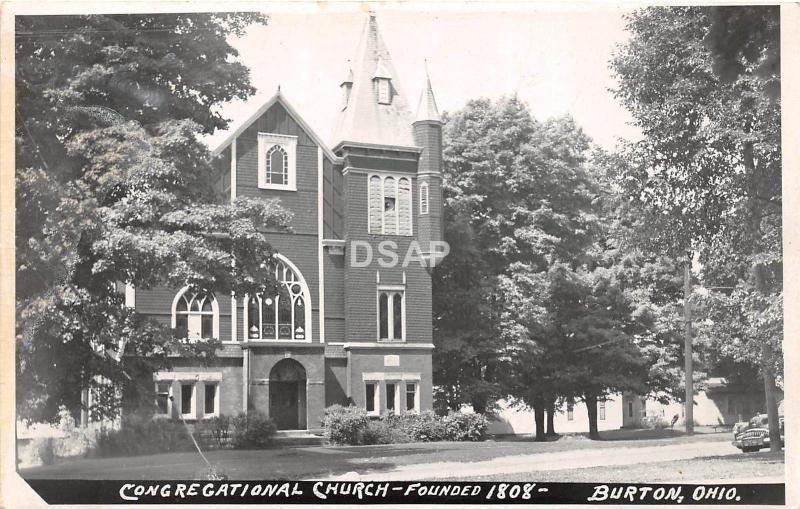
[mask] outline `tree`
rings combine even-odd
[[[198,292],[250,292],[275,285],[264,259],[272,251],[263,231],[285,227],[290,217],[277,203],[241,199],[227,205],[212,184],[219,177],[209,153],[197,136],[228,125],[215,105],[254,93],[247,71],[226,39],[230,35],[241,35],[249,24],[267,22],[265,17],[252,14],[214,14],[100,15],[80,16],[24,16],[16,18],[16,149],[17,387],[18,415],[34,419],[52,419],[60,405],[77,408],[81,389],[91,386],[121,386],[136,393],[135,373],[168,367],[171,352],[211,359],[216,342],[191,344],[172,336],[172,332],[124,307],[116,286],[122,282],[142,288],[188,285]],[[90,409],[95,416],[115,415],[119,408],[119,398],[111,397]]]
[[[611,63],[620,85],[614,94],[631,113],[645,137],[625,149],[630,171],[623,178],[629,196],[658,219],[659,234],[673,254],[688,251],[698,254],[703,267],[702,280],[707,287],[734,287],[730,295],[715,294],[709,302],[710,317],[718,326],[714,333],[737,333],[739,347],[726,353],[743,361],[754,352],[764,381],[772,448],[779,448],[777,408],[773,393],[775,376],[780,376],[782,330],[780,326],[782,306],[780,99],[776,94],[778,50],[777,46],[778,12],[777,7],[751,8],[662,7],[642,9],[627,17],[630,40],[618,50]]]

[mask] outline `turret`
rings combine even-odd
[[[428,251],[429,242],[441,241],[441,209],[442,205],[441,184],[442,158],[442,131],[443,123],[437,107],[426,64],[426,82],[420,97],[413,127],[413,137],[416,146],[422,148],[419,161],[417,185],[420,242],[423,247],[423,251]]]

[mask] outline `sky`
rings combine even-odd
[[[559,10],[551,6],[539,9],[505,6],[514,10],[470,11],[459,9],[421,11],[375,8],[380,31],[388,48],[411,107],[414,111],[424,82],[426,59],[439,110],[457,111],[470,100],[484,97],[494,99],[515,94],[527,103],[534,116],[539,120],[570,114],[594,141],[605,148],[612,149],[618,138],[636,139],[638,131],[629,125],[630,117],[608,90],[616,86],[608,64],[615,46],[627,40],[622,9],[595,6],[592,10]],[[245,102],[235,102],[221,106],[223,114],[232,120],[231,127],[236,128],[277,91],[277,87],[317,134],[329,142],[341,102],[339,88],[367,17],[366,13],[357,9],[330,11],[317,9],[306,12],[271,12],[268,26],[252,26],[243,37],[230,40],[240,53],[240,60],[251,69],[251,79],[258,92]],[[212,149],[225,138],[225,132],[219,132],[206,140]]]

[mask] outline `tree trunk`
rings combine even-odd
[[[546,436],[556,436],[557,434],[555,430],[554,423],[555,405],[555,401],[549,400],[546,407],[547,419]]]
[[[780,440],[780,428],[777,403],[775,396],[775,381],[772,369],[768,364],[767,346],[765,342],[762,346],[762,363],[761,368],[764,381],[765,402],[767,411],[771,451],[780,451],[782,447]],[[751,176],[750,185],[750,228],[752,252],[756,255],[758,243],[762,236],[761,224],[762,216],[760,205],[757,200],[759,180],[753,150],[752,141],[744,144],[743,161]],[[756,261],[751,268],[756,291],[762,294],[768,294],[767,284],[765,279],[763,262]]]
[[[486,410],[486,403],[484,399],[475,397],[477,398],[472,398],[471,405],[474,412],[478,414],[484,414]]]
[[[584,401],[586,405],[589,421],[589,435],[591,440],[599,440],[600,438],[598,429],[597,412],[597,395],[584,395]]]
[[[533,406],[536,431],[535,441],[546,441],[545,424],[545,406],[543,398],[535,398]]]

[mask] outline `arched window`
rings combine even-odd
[[[245,336],[250,340],[300,340],[309,341],[311,337],[310,329],[311,321],[310,294],[307,284],[298,269],[288,259],[276,254],[276,258],[272,263],[275,279],[279,283],[277,291],[268,295],[260,294],[246,298],[245,317]]]
[[[191,340],[219,338],[219,310],[217,302],[213,294],[206,293],[190,292],[187,287],[177,293],[172,303],[172,327],[177,338],[187,338]]]
[[[379,286],[378,291],[378,339],[381,341],[401,341],[405,340],[405,291],[403,287],[399,286]]]
[[[428,183],[424,182],[420,184],[419,192],[420,194],[420,214],[422,215],[429,214],[429,187]]]
[[[408,177],[394,176],[373,175],[369,177],[368,198],[368,232],[372,234],[397,235],[412,236],[412,212],[411,181]]]
[[[279,145],[273,145],[267,152],[267,157],[266,161],[267,167],[266,180],[267,184],[288,185],[288,153]]]

